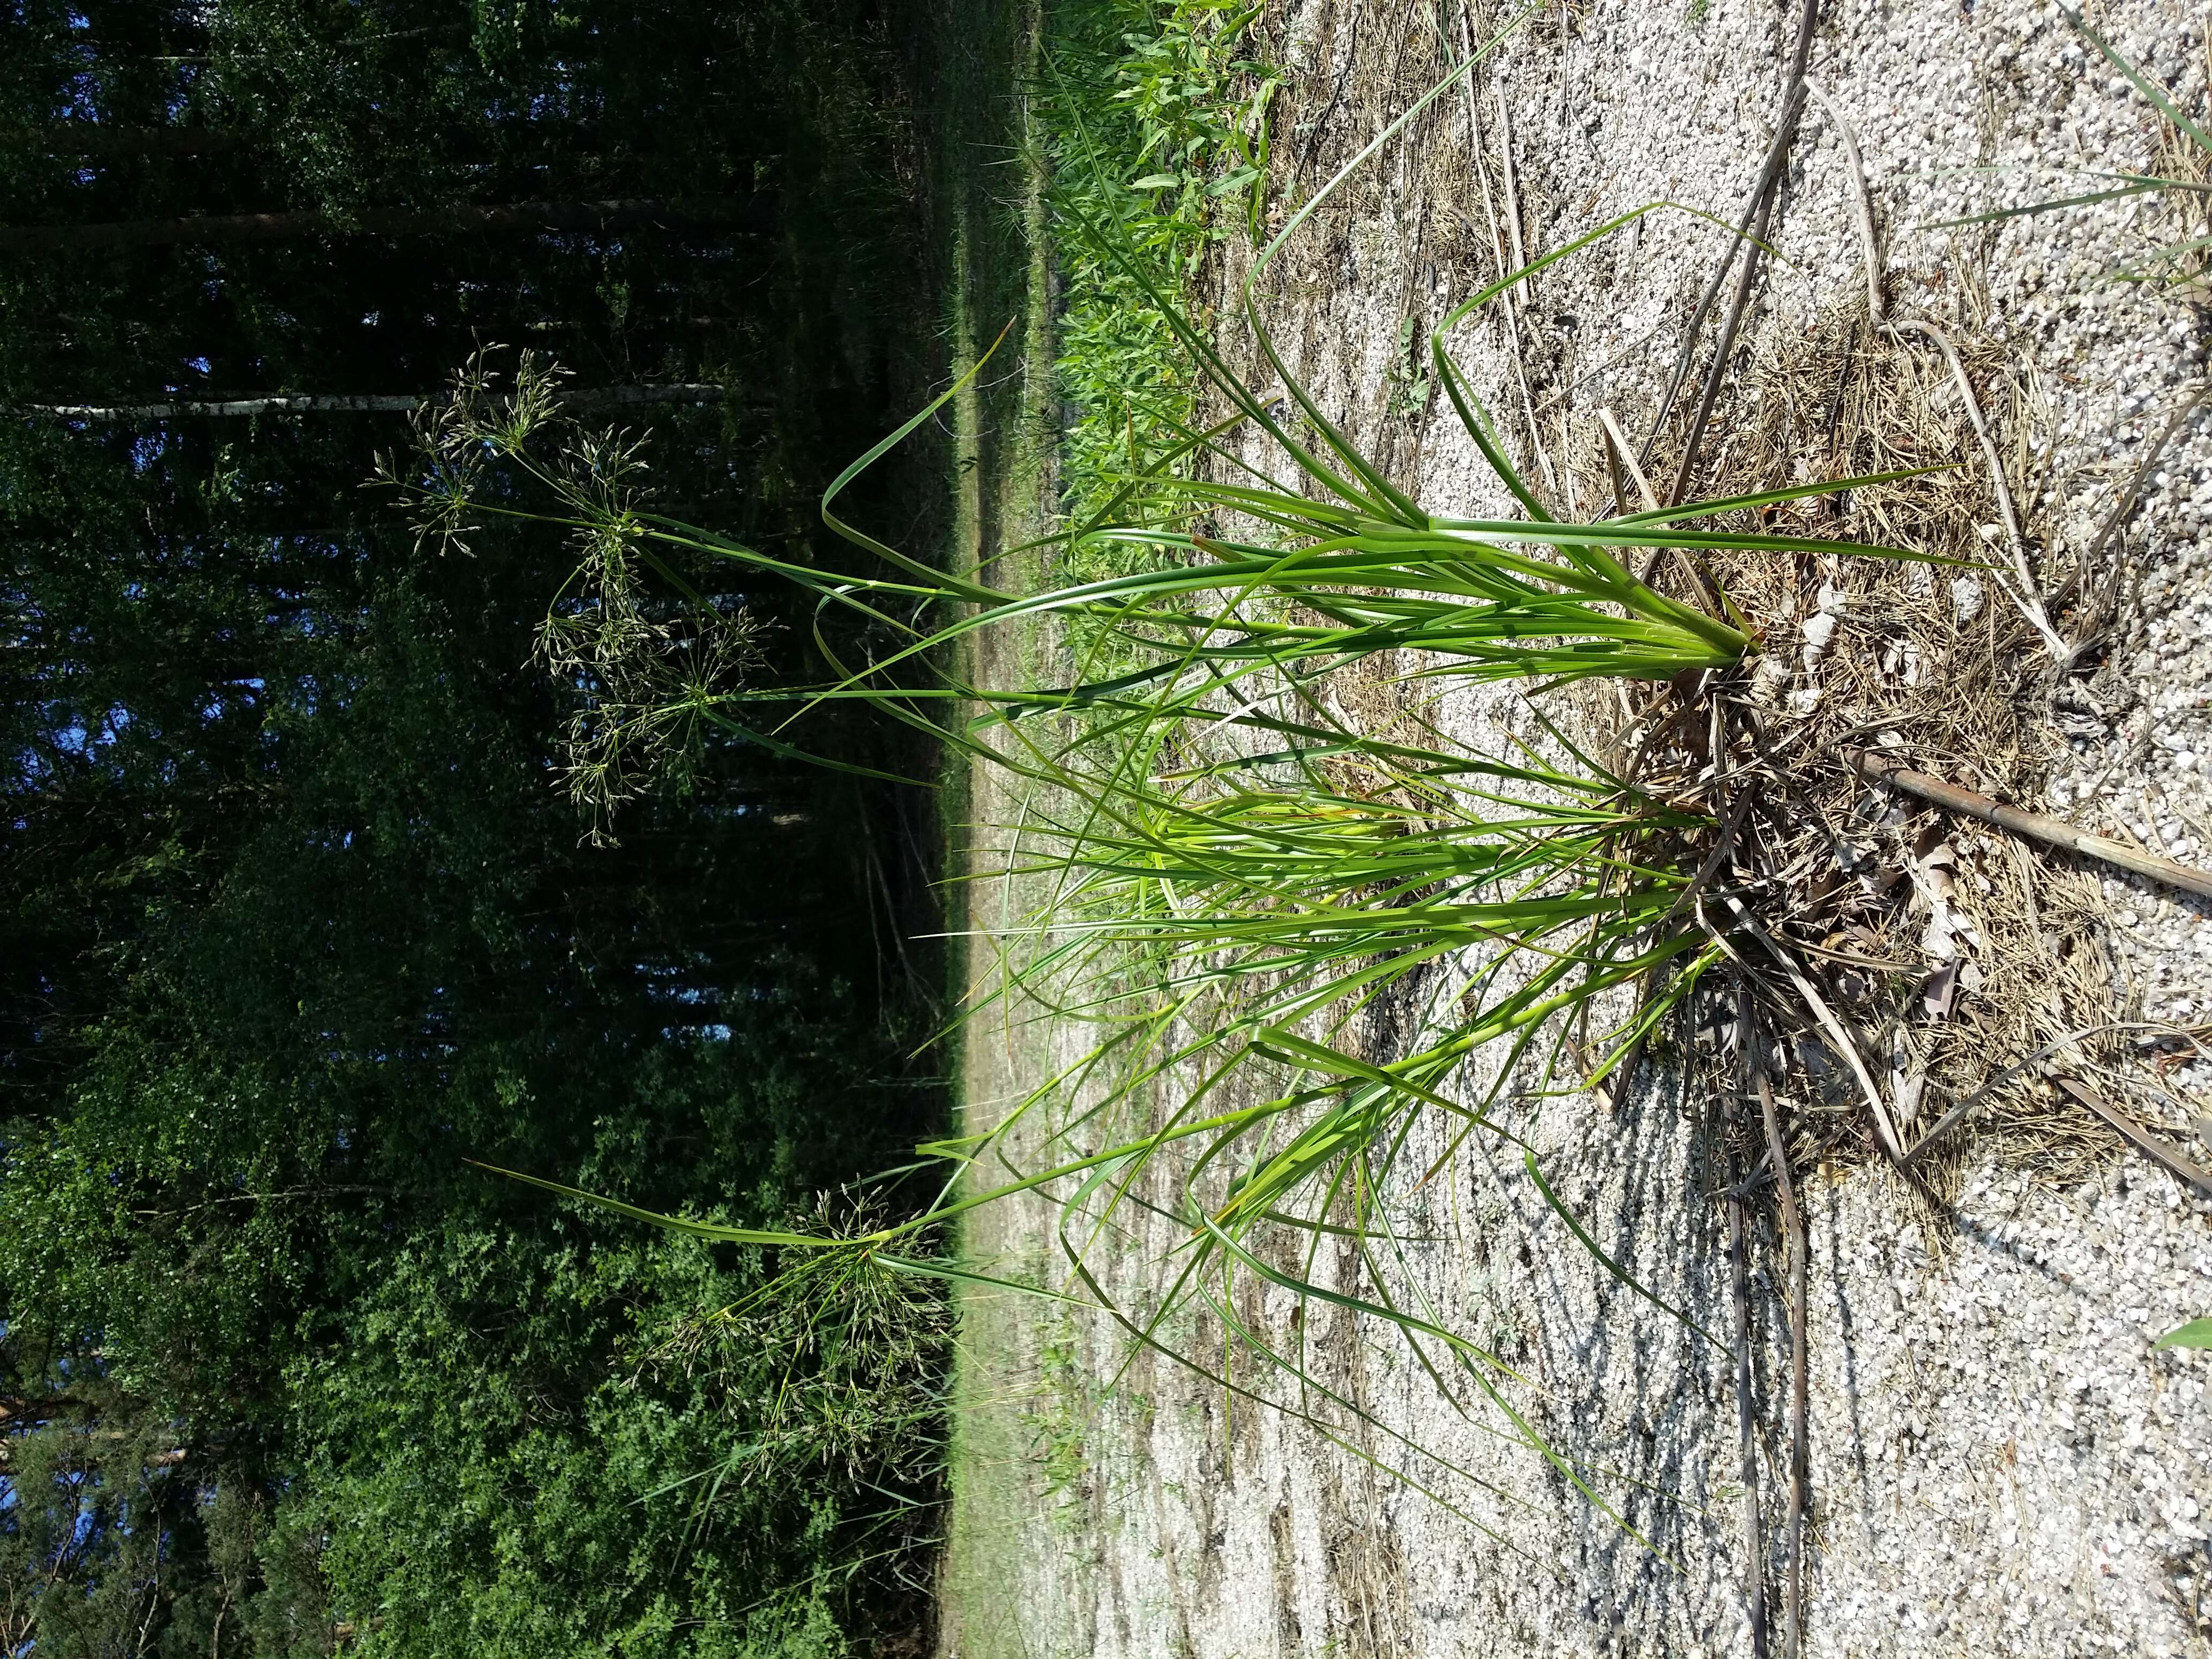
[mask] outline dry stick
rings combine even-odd
[[[1746,1571],[1745,1591],[1753,1659],[1767,1659],[1769,1650],[1765,1599],[1765,1556],[1761,1531],[1758,1451],[1750,1351],[1750,1292],[1746,1234],[1745,1199],[1752,1175],[1735,1172],[1724,1127],[1721,1162],[1730,1178],[1726,1197],[1729,1217],[1731,1294],[1735,1322],[1735,1385],[1737,1407]],[[1732,847],[1745,810],[1753,798],[1748,790],[1732,803],[1727,798],[1722,707],[1717,700],[1708,704],[1709,750],[1716,771],[1711,791],[1723,822],[1718,845],[1700,874],[1701,881],[1717,868]],[[1759,1064],[1750,974],[1740,957],[1729,951],[1736,968],[1738,1059],[1746,1075]],[[1737,1124],[1748,1089],[1741,1075],[1735,1089],[1723,1092],[1723,1108],[1728,1128]],[[1700,924],[1714,935],[1694,887],[1692,900]]]
[[[1606,434],[1616,495],[1615,512],[1626,506],[1620,474],[1625,468],[1628,479],[1635,483],[1644,511],[1656,512],[1661,508],[1659,502],[1625,432],[1609,408],[1601,407],[1596,413]]]
[[[1753,1659],[1767,1659],[1769,1650],[1765,1577],[1765,1554],[1761,1532],[1758,1449],[1750,1351],[1750,1298],[1743,1182],[1732,1186],[1728,1200],[1732,1293],[1735,1317],[1735,1364],[1741,1474],[1743,1486],[1742,1515],[1747,1554],[1746,1591]],[[1738,979],[1738,1035],[1741,1056],[1748,1068],[1757,1071],[1756,1036],[1748,981]],[[1740,1109],[1740,1098],[1732,1096],[1728,1115],[1733,1121]]]
[[[2154,443],[2148,448],[2130,480],[2087,550],[2082,555],[2073,580],[2086,592],[2090,572],[2108,543],[2132,513],[2140,498],[2144,483],[2179,430],[2212,392],[2212,380],[2203,386],[2172,415]],[[2075,623],[2080,638],[2069,653],[2067,665],[2071,667],[2088,647],[2111,605],[2119,582],[2120,562],[2116,560],[2112,578],[2100,588]]]
[[[2075,1102],[2113,1127],[2139,1152],[2205,1194],[2212,1195],[2212,1176],[2156,1139],[2130,1115],[2112,1107],[2072,1079],[2054,1073],[2049,1079]]]
[[[2212,898],[2212,873],[2142,850],[2112,838],[2087,831],[2063,820],[2009,806],[1989,796],[1905,767],[1901,762],[1874,751],[1846,747],[1840,751],[1843,759],[1863,777],[1917,799],[2008,830],[2012,834],[2101,860],[2203,897]]]
[[[1635,483],[1645,511],[1657,512],[1661,505],[1615,417],[1608,409],[1601,407],[1597,412],[1603,429],[1615,495],[1615,512],[1625,507],[1621,474],[1624,469]],[[1723,599],[1709,573],[1687,549],[1675,549],[1678,562],[1712,615],[1725,615]],[[1650,584],[1662,552],[1653,548],[1646,555],[1637,574],[1639,580]]]
[[[1570,520],[1577,520],[1582,517],[1573,462],[1572,441],[1567,410],[1563,404],[1559,412],[1558,420],[1562,473],[1565,501]]]
[[[1832,466],[1835,465],[1837,431],[1851,378],[1851,369],[1857,343],[1858,324],[1854,319],[1848,328],[1842,359],[1842,366],[1823,428],[1823,444],[1830,455]]]
[[[1807,93],[1824,111],[1840,141],[1853,186],[1852,198],[1868,290],[1869,319],[1876,327],[1883,324],[1885,306],[1882,288],[1882,261],[1871,212],[1871,198],[1861,152],[1854,131],[1836,105],[1808,78],[1804,82]]]
[[[1512,158],[1510,106],[1505,88],[1501,79],[1496,88],[1501,141],[1501,167],[1505,210],[1505,225],[1516,269],[1526,268],[1528,259],[1522,236],[1516,178]],[[1522,284],[1529,299],[1535,299],[1534,279],[1531,277]]]
[[[1536,405],[1540,411],[1549,413],[1554,407],[1570,401],[1577,391],[1591,388],[1608,379],[1644,350],[1667,326],[1663,319],[1633,341],[1613,353],[1590,369],[1578,373],[1569,383],[1551,392]]]
[[[1798,1659],[1802,1651],[1803,1618],[1803,1522],[1808,1479],[1808,1394],[1807,1235],[1794,1187],[1771,1078],[1761,1054],[1754,1063],[1753,1079],[1760,1100],[1769,1158],[1774,1172],[1790,1261],[1789,1316],[1791,1336],[1791,1407],[1784,1574],[1784,1634],[1786,1659]]]
[[[1508,247],[1500,232],[1499,216],[1491,188],[1489,175],[1482,162],[1482,149],[1474,77],[1470,73],[1462,82],[1471,162],[1481,187],[1488,234],[1501,277],[1526,264],[1521,258],[1508,265]],[[1509,353],[1523,407],[1534,454],[1555,500],[1559,485],[1543,442],[1534,401],[1527,383],[1516,317],[1522,295],[1510,288],[1504,295],[1503,315]],[[1457,14],[1464,62],[1474,54],[1468,7],[1462,6]],[[1517,251],[1521,240],[1516,219],[1513,228],[1513,246]],[[1502,135],[1510,167],[1510,132]]]
[[[1638,451],[1639,459],[1648,459],[1686,379],[1705,324],[1735,263],[1761,204],[1765,199],[1785,152],[1778,131],[1732,237],[1724,249],[1723,258],[1692,314],[1650,432]]]
[[[2164,1022],[2114,1021],[2077,1029],[1990,1076],[1971,1094],[1954,1104],[1905,1155],[1908,1165],[1920,1159],[1949,1131],[1966,1120],[1980,1103],[2013,1078],[2039,1066],[2042,1063],[2087,1038],[2112,1032],[2147,1030],[2186,1042],[2204,1059],[2212,1060],[2212,1048],[2180,1028]]]
[[[1820,0],[1804,0],[1785,90],[1783,110],[1774,137],[1737,224],[1736,234],[1723,251],[1723,258],[1693,313],[1658,410],[1638,458],[1648,460],[1688,373],[1700,333],[1741,250],[1758,246],[1744,240],[1747,233],[1763,236],[1763,212],[1778,183],[1803,106],[1803,82]],[[1755,219],[1760,222],[1759,231],[1751,230]]]
[[[1744,252],[1744,261],[1712,361],[1709,366],[1677,471],[1668,493],[1669,502],[1681,501],[1694,471],[1702,438],[1716,404],[1729,357],[1759,270],[1762,242],[1765,237],[1778,191],[1778,168],[1760,200]],[[1795,88],[1784,108],[1780,137],[1784,140],[1792,132],[1803,105],[1802,88]]]
[[[1607,514],[1618,515],[1627,512],[1627,483],[1633,478],[1646,511],[1657,511],[1659,505],[1626,436],[1611,410],[1601,404],[1596,411],[1603,439],[1609,483],[1613,497]],[[1645,552],[1637,573],[1638,580],[1649,585],[1662,552],[1655,548]]]
[[[1909,330],[1934,343],[1943,355],[1984,453],[2021,589],[2016,593],[2001,581],[2017,608],[2043,638],[2057,660],[2063,665],[2069,659],[2069,649],[2051,625],[2027,558],[2026,550],[2002,461],[1958,351],[1948,335],[1934,325],[1918,319],[1900,319],[1886,329],[1894,337]]]
[[[1744,1487],[1741,1507],[1747,1554],[1745,1589],[1754,1659],[1765,1659],[1769,1652],[1755,1420],[1753,1403],[1750,1350],[1748,1263],[1747,1260],[1745,1203],[1740,1189],[1732,1189],[1728,1200],[1732,1291],[1735,1312],[1735,1382],[1741,1478]]]
[[[1663,931],[1686,910],[1692,910],[1709,934],[1712,932],[1703,910],[1703,892],[1733,852],[1735,838],[1756,798],[1747,791],[1723,813],[1715,847],[1658,926]],[[1607,1098],[1616,1109],[1625,1105],[1650,1036],[1648,1030],[1632,1039],[1613,1072],[1613,1085]],[[1648,969],[1639,983],[1638,1006],[1648,1004],[1660,983],[1661,969]],[[1639,765],[1644,750],[1639,745],[1636,761]]]
[[[1906,1172],[1901,1142],[1880,1094],[1848,1030],[1820,995],[1792,956],[1736,897],[1728,895],[1723,900],[1745,930],[1753,936],[1784,970],[1841,1058],[1846,1061],[1869,1105],[1882,1150],[1901,1172]]]
[[[1561,470],[1555,467],[1545,442],[1525,372],[1524,351],[1517,319],[1526,299],[1520,293],[1508,289],[1504,313],[1510,358],[1528,426],[1532,452],[1555,502],[1559,498]],[[1516,252],[1515,269],[1524,267],[1527,261],[1517,253],[1520,240],[1517,224],[1508,219]],[[1501,155],[1507,158],[1506,167],[1510,173],[1510,134],[1509,130],[1500,134]],[[1492,234],[1494,245],[1498,240],[1495,210],[1491,208],[1486,172],[1484,175],[1486,209],[1492,210]]]
[[[1623,512],[1626,500],[1626,479],[1623,471],[1624,447],[1619,442],[1611,428],[1610,411],[1601,406],[1599,410],[1610,497],[1604,516],[1618,516]],[[1648,584],[1654,558],[1647,556],[1638,578]],[[1631,711],[1625,690],[1615,686],[1625,714]]]

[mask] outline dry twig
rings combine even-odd
[[[1956,346],[1943,331],[1922,319],[1901,319],[1887,328],[1893,337],[1905,331],[1915,332],[1937,346],[1945,359],[1984,457],[2020,589],[2015,592],[2007,584],[2008,595],[2041,637],[2061,665],[2069,659],[2069,648],[2051,627],[2027,559],[2026,550],[2002,464]]]
[[[2110,1104],[2072,1079],[2056,1072],[2050,1073],[2050,1080],[2075,1103],[2108,1124],[2136,1150],[2202,1193],[2212,1196],[2212,1176],[2160,1141],[2131,1115]]]
[[[1784,1649],[1786,1659],[1799,1659],[1802,1645],[1803,1604],[1803,1520],[1808,1477],[1808,1364],[1807,1319],[1807,1240],[1769,1072],[1762,1052],[1753,1057],[1753,1077],[1760,1100],[1768,1155],[1777,1184],[1782,1231],[1788,1252],[1790,1285],[1787,1312],[1791,1334],[1791,1390],[1784,1572]]]
[[[1905,767],[1902,763],[1875,751],[1847,748],[1841,752],[1846,763],[1867,779],[1950,811],[1962,813],[2024,837],[2099,860],[2202,896],[2212,897],[2212,873],[2136,848],[2112,838],[2088,832],[2059,819],[2006,805],[1990,797]]]
[[[1869,319],[1877,328],[1883,324],[1885,309],[1881,258],[1871,210],[1871,199],[1862,154],[1854,131],[1837,106],[1809,78],[1804,83],[1808,94],[1820,106],[1837,134],[1852,182],[1852,203],[1860,242],[1866,284]]]
[[[2143,486],[2175,435],[2212,393],[2212,380],[2202,385],[2169,419],[2155,441],[2148,447],[2131,477],[2089,547],[2082,553],[2070,585],[2087,592],[2091,572],[2110,541],[2131,515],[2142,495]],[[2093,645],[2100,628],[2114,606],[2114,598],[2119,586],[2122,562],[2116,560],[2109,579],[2099,586],[2074,623],[2076,641],[2068,653],[2064,666],[2073,667]]]
[[[1745,1591],[1753,1659],[1766,1659],[1769,1651],[1757,1440],[1750,1344],[1750,1301],[1745,1190],[1748,1177],[1733,1182],[1728,1195],[1731,1282],[1735,1318],[1735,1385],[1738,1416],[1740,1467],[1743,1489],[1741,1511],[1747,1556]],[[1759,1066],[1751,992],[1747,981],[1739,981],[1737,1012],[1740,1057],[1746,1069],[1755,1075]],[[1732,1121],[1739,1115],[1741,1091],[1729,1092],[1728,1113]]]
[[[1692,468],[1699,444],[1756,271],[1759,255],[1773,202],[1804,104],[1804,76],[1820,10],[1820,0],[1804,0],[1776,132],[1736,231],[1690,322],[1677,362],[1638,459],[1646,460],[1674,405],[1706,319],[1740,250],[1745,251],[1747,263],[1711,370],[1670,498],[1679,501]]]
[[[1489,238],[1500,276],[1524,266],[1517,211],[1510,218],[1512,264],[1508,264],[1509,248],[1483,157],[1474,77],[1470,74],[1462,82],[1469,149],[1469,161],[1480,184]],[[1517,290],[1508,289],[1501,311],[1510,358],[1528,428],[1532,452],[1555,500],[1560,480],[1547,451],[1526,375],[1517,317],[1523,298]],[[1468,6],[1461,7],[1457,19],[1464,61],[1475,54]],[[1510,208],[1514,194],[1510,154],[1510,130],[1500,133]],[[1501,88],[1499,109],[1505,110]]]

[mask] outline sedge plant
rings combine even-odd
[[[428,463],[411,485],[434,529],[483,511],[543,517],[582,537],[604,593],[609,560],[632,560],[692,600],[679,561],[725,557],[811,592],[825,682],[768,688],[697,677],[652,730],[713,728],[799,754],[809,711],[857,699],[1032,784],[1038,805],[1011,863],[1044,897],[1019,927],[1026,959],[1010,987],[1054,1018],[1086,1021],[1098,1040],[988,1131],[926,1149],[955,1165],[942,1200],[921,1217],[854,1238],[813,1240],[647,1218],[745,1243],[847,1253],[892,1270],[998,1282],[912,1245],[951,1217],[1026,1192],[1054,1198],[1069,1270],[1133,1336],[1249,1393],[1226,1358],[1217,1371],[1165,1335],[1179,1309],[1206,1304],[1254,1356],[1297,1379],[1301,1414],[1366,1417],[1237,1314],[1239,1275],[1395,1325],[1449,1397],[1502,1412],[1508,1438],[1537,1450],[1596,1502],[1588,1475],[1548,1448],[1510,1401],[1510,1367],[1438,1317],[1404,1267],[1389,1194],[1418,1185],[1477,1130],[1512,1139],[1493,1105],[1516,1066],[1540,1055],[1540,1094],[1569,1060],[1577,1086],[1604,1076],[1720,954],[1694,919],[1696,848],[1711,819],[1613,776],[1547,723],[1548,744],[1501,757],[1359,732],[1328,713],[1331,686],[1382,653],[1406,653],[1419,675],[1540,689],[1594,678],[1661,681],[1737,669],[1758,643],[1742,617],[1668,597],[1631,572],[1631,549],[1913,556],[1895,549],[1729,528],[1735,512],[1876,481],[1857,478],[1580,522],[1560,517],[1522,478],[1448,342],[1456,325],[1526,277],[1668,204],[1626,213],[1469,297],[1433,333],[1433,369],[1467,434],[1518,510],[1510,518],[1432,514],[1384,473],[1290,373],[1261,319],[1253,283],[1320,203],[1480,58],[1476,54],[1364,149],[1267,245],[1243,289],[1243,313],[1281,396],[1249,386],[1108,227],[1093,231],[1099,257],[1120,261],[1232,412],[1127,478],[1097,513],[1057,539],[1126,574],[1024,593],[928,563],[843,521],[836,503],[852,480],[934,413],[957,386],[844,471],[823,497],[823,520],[871,562],[842,572],[774,556],[665,516],[594,459],[630,451],[568,438],[541,386],[498,398],[472,380],[428,429]],[[1125,1206],[1170,1213],[1185,1240],[1169,1285],[1146,1305],[1123,1305],[1096,1255]],[[969,645],[991,630],[1058,629],[1079,643],[1054,684],[977,684],[963,669]],[[1080,1102],[1045,1139],[1036,1168],[1013,1163],[1012,1129],[1042,1101]],[[490,454],[544,488],[544,507],[471,487]],[[1324,1238],[1355,1241],[1359,1284],[1333,1282],[1313,1264]],[[1648,1297],[1567,1214],[1524,1147],[1530,1178],[1607,1269]],[[1277,459],[1267,471],[1226,444],[1236,427],[1254,428]],[[1376,1041],[1375,1012],[1395,1009],[1403,1040]],[[1303,1272],[1261,1240],[1286,1233]],[[1012,1172],[983,1179],[987,1155]]]

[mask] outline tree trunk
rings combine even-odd
[[[70,1437],[72,1449],[81,1450],[100,1445],[112,1445],[131,1439],[133,1436],[124,1431],[97,1431],[91,1433]],[[144,1466],[149,1468],[177,1468],[186,1461],[189,1455],[185,1448],[173,1448],[151,1453],[145,1460]],[[12,1474],[14,1442],[0,1438],[0,1478]],[[97,1453],[88,1458],[80,1458],[78,1462],[98,1464]]]
[[[64,120],[44,130],[42,148],[46,154],[59,156],[191,155],[234,153],[246,146],[251,134],[234,129],[184,126],[126,126],[88,120]],[[599,142],[601,124],[587,120],[550,121],[522,118],[489,123],[488,129],[473,126],[438,135],[447,149],[476,159],[487,159],[495,154],[492,140],[515,133],[557,132],[562,149],[570,153]],[[392,142],[395,137],[390,123],[379,123],[368,134],[377,142]]]
[[[35,1424],[46,1420],[58,1411],[81,1404],[74,1396],[0,1397],[0,1429],[26,1422]]]
[[[122,127],[89,120],[61,123],[47,131],[46,153],[56,155],[114,156],[137,155],[191,155],[229,153],[241,147],[242,135],[232,131],[182,126]]]
[[[282,394],[231,400],[191,400],[112,405],[45,404],[15,404],[14,414],[72,419],[127,421],[196,417],[222,418],[294,413],[406,412],[447,394]],[[569,389],[559,395],[562,403],[581,408],[625,407],[660,404],[704,404],[721,403],[728,397],[728,388],[712,383],[671,383]]]
[[[364,235],[428,236],[469,233],[562,230],[596,233],[637,228],[719,228],[745,234],[763,234],[774,227],[774,198],[754,196],[453,205],[431,210],[370,210],[344,219],[313,213],[266,213],[72,224],[0,228],[0,254]]]

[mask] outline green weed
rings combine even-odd
[[[1098,1393],[1085,1366],[1073,1321],[1064,1314],[1050,1323],[1038,1346],[1037,1395],[1024,1419],[1031,1437],[1031,1454],[1040,1466],[1045,1496],[1062,1501],[1059,1515],[1071,1522],[1081,1514],[1080,1497],[1090,1472],[1085,1434],[1098,1402]]]
[[[1417,416],[1427,408],[1433,380],[1416,350],[1416,320],[1410,314],[1401,322],[1395,357],[1388,375],[1391,391],[1388,406],[1392,413],[1408,418]]]

